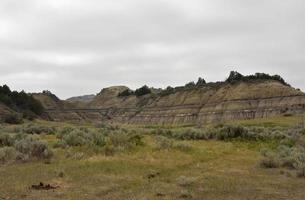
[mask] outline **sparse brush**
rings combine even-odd
[[[10,134],[6,133],[0,133],[0,147],[11,146],[14,144],[14,139]]]
[[[305,151],[303,147],[297,146],[290,147],[285,145],[281,145],[275,150],[277,151],[266,150],[262,151],[262,155],[265,157],[261,160],[262,166],[270,168],[282,167],[286,167],[292,169],[303,169],[305,166]]]
[[[41,125],[31,124],[29,124],[24,127],[23,126],[23,130],[25,133],[32,134],[54,134],[56,131],[54,127],[50,127]]]
[[[118,125],[114,125],[106,123],[99,123],[95,125],[96,128],[108,131],[112,131],[119,130],[120,128]]]
[[[60,139],[63,138],[64,135],[66,135],[75,130],[75,128],[71,127],[65,127],[63,128],[59,131],[56,133],[56,137]]]
[[[246,127],[239,125],[223,125],[221,126],[217,126],[213,128],[191,128],[169,129],[163,129],[159,128],[151,131],[151,134],[156,135],[183,140],[205,140],[210,139],[225,140],[238,139],[258,141],[276,140],[279,141],[283,140],[283,142],[290,143],[290,147],[294,145],[296,141],[298,141],[301,135],[303,134],[301,130],[292,128],[286,129],[279,127],[266,128],[264,127]]]
[[[192,150],[193,149],[192,145],[185,143],[176,143],[178,144],[174,144],[174,148],[184,152],[188,152]]]
[[[86,133],[85,133],[80,130],[73,130],[73,131],[63,136],[63,140],[65,141],[68,146],[82,146],[86,144],[88,144],[88,139],[87,141],[88,136],[86,136]]]
[[[15,149],[12,147],[2,147],[4,148],[0,148],[0,163],[3,163],[1,164],[6,163],[12,161],[14,161],[16,158],[17,153]]]
[[[30,137],[28,137],[16,142],[14,146],[16,150],[23,154],[29,155],[31,157],[39,159],[48,159],[52,157],[53,156],[53,152],[48,148],[47,144],[38,140],[36,140]]]
[[[156,136],[156,148],[159,150],[167,150],[172,148],[173,146],[173,142],[172,140],[167,138],[168,137],[160,136]]]

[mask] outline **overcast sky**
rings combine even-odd
[[[101,88],[114,85],[126,85],[132,88],[136,88],[145,84],[156,87],[161,87],[181,85],[192,80],[196,80],[200,76],[209,81],[224,80],[231,70],[236,70],[244,74],[263,72],[282,75],[293,86],[305,90],[305,0],[139,0],[0,0],[0,84],[8,84],[12,89],[19,90],[23,89],[29,92],[36,92],[48,89],[63,99],[72,96],[99,92]]]

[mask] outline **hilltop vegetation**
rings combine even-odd
[[[240,73],[236,71],[231,71],[228,77],[225,81],[211,82],[206,82],[204,78],[199,77],[196,83],[193,81],[187,83],[183,86],[174,87],[170,86],[164,89],[157,90],[155,89],[161,96],[165,96],[174,93],[178,91],[197,88],[206,86],[213,87],[218,87],[224,84],[234,84],[240,82],[245,82],[266,81],[270,80],[275,81],[277,81],[286,86],[290,86],[281,76],[277,75],[271,75],[264,73],[256,73],[253,75],[243,75]],[[117,95],[120,97],[124,97],[134,95],[138,97],[148,94],[154,93],[153,92],[154,88],[150,88],[146,85],[144,85],[134,91],[130,89],[127,89]]]
[[[19,92],[15,91],[11,91],[9,87],[6,85],[2,85],[4,86],[0,86],[0,102],[1,102],[16,112],[21,114],[23,118],[31,119],[35,118],[37,115],[41,115],[43,111],[43,108],[40,102],[34,99],[31,95],[26,93],[23,91]],[[13,122],[16,117],[12,116],[8,116],[7,121],[8,122]],[[16,123],[19,120],[15,119]]]
[[[284,85],[290,86],[281,76],[277,75],[271,75],[264,73],[256,73],[253,75],[251,75],[245,76],[236,71],[231,71],[229,76],[226,80],[226,81],[224,82],[233,83],[240,81],[244,81],[246,82],[258,80],[272,80],[277,81],[283,84]]]

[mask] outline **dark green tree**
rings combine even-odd
[[[196,86],[195,82],[193,81],[188,83],[184,86],[187,88],[191,88]]]
[[[140,88],[135,90],[135,92],[134,92],[136,96],[139,96],[137,97],[142,96],[148,94],[150,94],[152,92],[150,88],[146,85],[145,85]]]
[[[230,82],[239,81],[243,79],[243,75],[236,71],[231,71],[229,76],[226,81],[227,82],[232,83]]]
[[[197,82],[196,85],[197,86],[201,86],[206,84],[206,83],[205,79],[204,79],[200,77],[199,77]]]

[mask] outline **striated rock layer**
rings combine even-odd
[[[35,98],[41,101],[46,109],[45,117],[51,120],[60,121],[64,120],[75,121],[104,121],[133,124],[202,124],[214,122],[223,122],[233,120],[237,120],[272,117],[278,115],[303,113],[305,106],[305,94],[300,91],[276,81],[257,81],[253,82],[240,82],[232,84],[227,83],[215,84],[208,84],[204,86],[189,88],[183,88],[171,94],[163,95],[160,92],[139,97],[132,95],[125,97],[119,97],[118,94],[128,88],[124,86],[111,87],[104,89],[89,102],[75,102],[59,101],[55,102],[45,94],[36,94]]]

